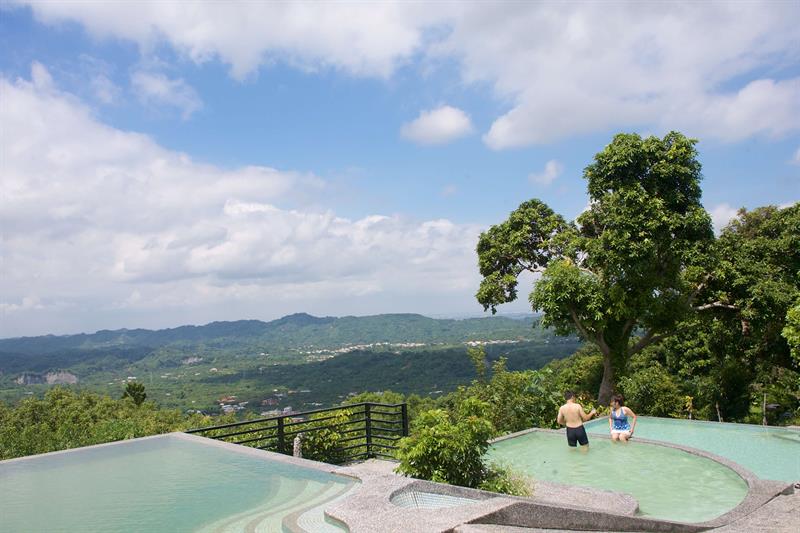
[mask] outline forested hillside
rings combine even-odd
[[[403,314],[337,318],[295,314],[270,322],[252,321],[221,322],[162,330],[119,330],[67,336],[48,336],[0,340],[0,399],[12,404],[27,396],[43,394],[49,387],[60,384],[117,396],[130,380],[146,384],[149,397],[163,406],[214,413],[223,408],[259,413],[285,407],[301,408],[337,403],[353,392],[388,389],[428,395],[449,391],[475,377],[466,352],[467,342],[487,343],[490,357],[507,356],[512,368],[539,368],[550,360],[570,355],[581,345],[575,337],[560,338],[540,328],[532,315],[519,319],[492,317],[459,320],[435,319],[413,314]]]

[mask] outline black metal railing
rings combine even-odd
[[[202,428],[191,429],[185,432],[231,443],[292,455],[295,439],[299,435],[303,457],[339,464],[370,458],[394,458],[398,440],[408,435],[408,415],[407,404],[388,404],[366,402],[331,408],[314,410]]]

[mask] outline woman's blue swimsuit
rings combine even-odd
[[[612,427],[612,431],[630,431],[631,429],[628,419],[627,415],[625,413],[623,408],[619,408],[619,415],[612,409],[611,413]]]

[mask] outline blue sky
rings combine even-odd
[[[481,312],[473,297],[478,280],[474,247],[478,232],[504,219],[521,201],[537,196],[570,220],[588,203],[581,171],[617,131],[661,135],[673,128],[700,139],[705,205],[719,227],[739,209],[800,200],[800,8],[793,2],[634,4],[389,4],[264,4],[35,2],[5,2],[0,9],[3,223],[0,337],[124,327],[162,327],[243,318],[269,319],[295,311],[337,315],[394,312],[460,314]],[[505,311],[526,310],[524,298]]]

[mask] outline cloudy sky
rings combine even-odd
[[[800,3],[793,1],[754,2],[464,3],[93,2],[0,0],[0,337],[92,331],[103,328],[162,327],[246,318],[271,319],[294,312],[330,315],[413,312],[436,315],[480,314],[474,295],[479,280],[474,249],[479,231],[501,221],[522,201],[537,196],[570,220],[588,203],[581,171],[618,131],[662,135],[673,128],[698,138],[704,170],[704,204],[720,227],[740,208],[800,201]],[[524,299],[503,309],[510,312],[527,310]]]

